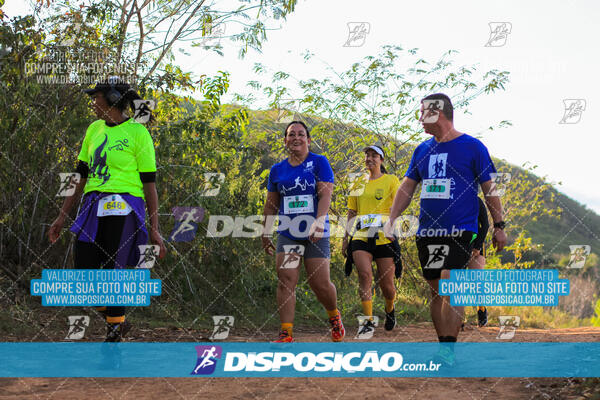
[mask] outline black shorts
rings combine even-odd
[[[377,245],[369,244],[369,242],[360,240],[352,240],[350,247],[353,252],[358,250],[362,250],[368,252],[372,255],[373,259],[386,258],[394,258],[396,255],[393,247],[391,243],[381,245]]]
[[[79,240],[75,240],[74,251],[74,267],[81,269],[113,269],[117,263],[117,258],[121,249],[133,244],[131,239],[121,244],[122,233],[127,216],[105,216],[98,219],[98,228],[96,234],[95,242],[86,242]]]
[[[416,237],[416,243],[420,262],[424,278],[428,280],[440,279],[442,269],[465,269],[470,259],[474,237],[474,233],[467,231],[456,237],[451,236],[431,237]]]

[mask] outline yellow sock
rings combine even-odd
[[[365,301],[361,301],[362,306],[364,315],[367,316],[369,316],[371,320],[373,319],[372,316],[372,300],[369,300]]]
[[[333,310],[326,310],[327,313],[329,318],[339,315],[339,312],[337,308]]]
[[[125,316],[107,316],[106,319],[107,323],[123,323],[125,320]]]
[[[478,306],[478,311],[485,311],[486,309],[486,307],[484,306]]]
[[[292,336],[293,334],[293,323],[281,323],[281,328],[282,332],[284,330],[288,332],[289,336]]]
[[[390,299],[385,298],[385,311],[387,312],[391,312],[394,308],[394,303],[395,299],[394,298]]]

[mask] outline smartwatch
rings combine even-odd
[[[494,228],[498,228],[502,230],[504,230],[506,225],[507,224],[503,221],[499,221],[501,222],[495,222],[493,225]]]

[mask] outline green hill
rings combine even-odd
[[[556,207],[561,209],[560,217],[556,218],[542,217],[535,221],[531,221],[522,227],[528,230],[536,242],[544,244],[544,253],[555,254],[563,254],[569,252],[569,245],[590,245],[593,253],[599,254],[600,248],[600,216],[590,209],[556,190],[554,188],[555,197],[553,202],[548,202],[548,207]]]

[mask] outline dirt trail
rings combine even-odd
[[[583,399],[592,394],[589,388],[585,393],[580,379],[554,378],[434,378],[206,378],[2,378],[0,382],[0,399],[207,399],[211,398],[224,399],[362,399],[455,399],[468,400],[491,399]],[[577,328],[548,330],[540,329],[519,329],[512,341],[525,342],[600,342],[600,328]],[[391,333],[378,329],[372,341],[426,342],[435,340],[432,326],[429,322],[402,327],[398,327]],[[205,332],[164,329],[134,330],[128,341],[200,341]],[[497,342],[498,327],[478,328],[469,326],[460,334],[459,341],[472,342]],[[329,340],[326,330],[299,330],[295,335],[300,342],[320,342]],[[249,336],[235,332],[227,341],[265,341],[274,336],[276,332],[266,332],[262,335]],[[351,336],[357,332],[350,330],[347,341],[356,341]]]

